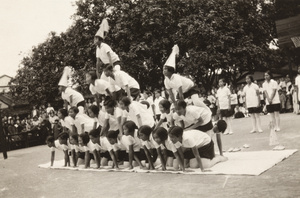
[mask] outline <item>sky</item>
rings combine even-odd
[[[32,47],[37,45],[45,41],[51,31],[59,33],[63,32],[71,26],[73,21],[70,17],[76,12],[75,0],[1,0],[0,13],[0,76],[6,74],[13,77],[15,76],[22,58],[31,52]]]

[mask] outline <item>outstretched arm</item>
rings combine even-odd
[[[216,135],[217,143],[219,150],[221,156],[223,156],[222,144],[221,135],[222,134],[218,133]]]
[[[198,149],[195,145],[192,149],[194,155],[198,163],[199,168],[203,171],[204,169],[202,163],[201,158],[199,154]]]

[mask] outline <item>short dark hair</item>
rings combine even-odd
[[[78,134],[76,133],[71,133],[70,136],[71,137],[78,142]]]
[[[166,129],[162,127],[159,127],[153,131],[153,136],[154,134],[157,135],[160,139],[162,141],[164,141],[168,139],[168,133]]]
[[[88,144],[88,143],[90,140],[88,133],[84,133],[86,132],[82,133],[78,136],[82,139],[83,143],[84,144],[86,144],[84,145]]]
[[[175,68],[167,65],[164,65],[164,66],[167,70],[167,71],[171,73],[175,73]]]
[[[64,117],[67,117],[68,115],[68,111],[65,109],[62,108],[58,110]]]
[[[86,73],[90,75],[92,80],[96,80],[97,78],[97,76],[96,71],[90,70],[92,71],[90,71]]]
[[[112,65],[108,65],[108,66],[104,68],[104,71],[111,71],[112,73],[113,69],[113,66]]]
[[[52,136],[48,136],[46,139],[46,143],[51,142],[49,143],[54,143],[54,137]]]
[[[169,135],[173,135],[177,137],[181,137],[183,134],[183,129],[181,127],[177,126],[174,126],[170,128],[169,131]]]
[[[90,135],[93,137],[95,137],[95,138],[100,136],[100,130],[98,129],[94,129],[90,131],[89,134]]]
[[[267,73],[272,79],[273,77],[273,75],[270,70],[268,70],[264,73]]]
[[[171,104],[169,100],[164,99],[160,101],[159,104],[165,109],[169,110],[171,106]]]
[[[151,127],[147,125],[145,125],[141,126],[138,130],[138,134],[142,133],[148,137],[149,137],[152,131],[152,128]]]
[[[107,138],[111,138],[116,139],[117,138],[119,134],[119,130],[113,131],[114,130],[109,130],[106,135]]]
[[[79,113],[79,111],[78,107],[74,106],[70,108],[69,111],[71,110],[75,111],[73,112],[77,114]]]
[[[131,100],[126,96],[122,97],[120,101],[122,101],[123,102],[125,106],[129,106],[131,104]]]
[[[116,101],[111,99],[108,99],[104,101],[104,106],[106,106],[112,108],[116,107],[117,106],[117,102]]]
[[[187,103],[183,100],[178,100],[177,102],[176,100],[175,106],[176,108],[181,107],[185,109],[187,107]]]
[[[122,125],[125,126],[131,134],[132,133],[136,130],[134,129],[138,129],[137,128],[136,124],[132,121],[127,121]]]
[[[246,79],[247,77],[250,78],[251,82],[254,82],[254,79],[252,75],[248,75],[247,74]]]
[[[92,105],[87,108],[90,109],[94,114],[98,116],[99,112],[99,107],[95,105]]]
[[[58,135],[58,139],[67,140],[69,138],[69,134],[67,132],[63,132]]]
[[[223,120],[219,120],[217,123],[217,125],[219,132],[224,133],[227,128],[227,123]]]

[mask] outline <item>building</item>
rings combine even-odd
[[[3,75],[1,76],[0,77],[0,91],[1,93],[5,92],[6,93],[10,91],[9,88],[9,84],[12,78],[13,77],[11,77],[7,75]]]

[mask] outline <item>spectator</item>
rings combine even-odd
[[[52,110],[53,112],[54,110],[54,108],[50,105],[52,104],[48,103],[48,106],[46,110],[47,114],[48,116]]]

